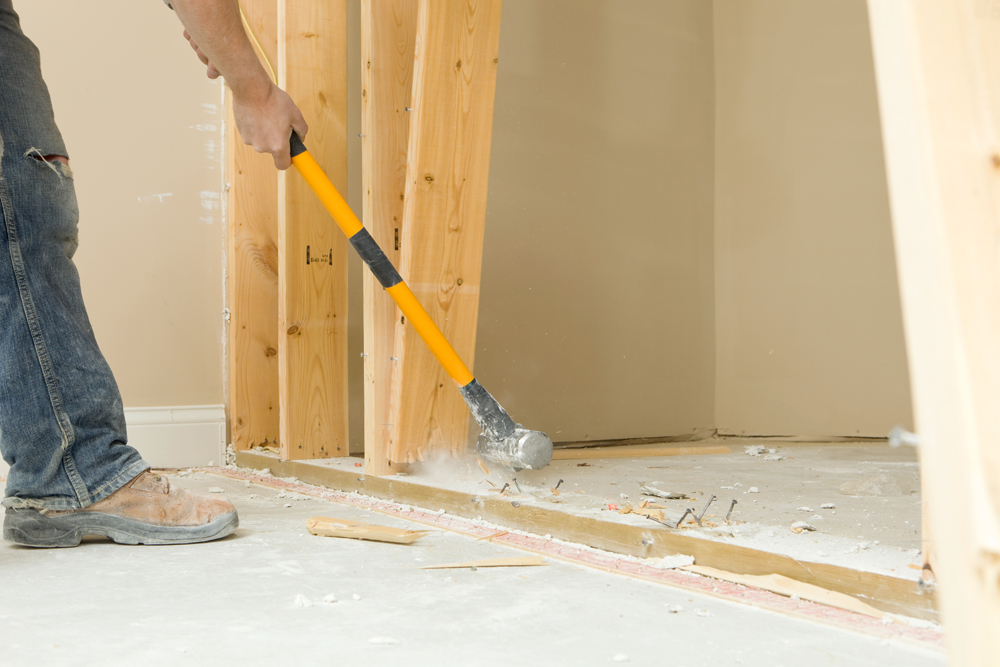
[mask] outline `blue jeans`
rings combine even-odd
[[[0,0],[0,450],[11,468],[6,486],[5,507],[61,510],[85,507],[109,495],[149,467],[127,442],[122,400],[112,372],[100,351],[84,306],[78,273],[72,259],[78,244],[78,211],[71,169],[48,156],[68,156],[54,118],[50,98],[41,76],[38,50],[23,34],[10,0]]]

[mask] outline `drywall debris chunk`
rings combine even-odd
[[[683,607],[680,605],[672,605],[674,606],[669,606],[667,611],[670,613],[679,613],[683,611]]]
[[[219,487],[211,487],[207,490],[211,493],[224,493],[225,491],[223,488]]]
[[[833,509],[835,508],[835,504],[833,503],[825,503],[821,505],[821,509]]]
[[[759,493],[758,487],[753,486],[755,487],[750,487],[747,492],[750,493]]]
[[[767,461],[778,461],[783,459],[784,457],[777,454],[767,454],[762,457],[762,460]]]
[[[297,608],[308,608],[313,606],[312,601],[302,594],[297,594],[294,600],[294,606]]]
[[[744,454],[751,456],[759,456],[764,453],[765,447],[761,445],[750,445],[744,447]]]
[[[843,484],[839,487],[840,494],[855,496],[898,496],[902,495],[902,491],[896,481],[888,475],[884,473],[859,480],[850,481]]]
[[[697,615],[701,617],[708,617],[712,616],[711,612],[709,610],[705,609],[698,609],[696,612]]]
[[[352,597],[355,601],[358,601],[362,599],[360,595],[358,594],[353,594]]]
[[[689,566],[694,564],[695,560],[693,556],[682,554],[676,554],[671,556],[666,556],[654,564],[655,567],[662,569],[670,569]]]
[[[627,654],[621,653],[613,656],[612,661],[615,662],[628,662],[629,658]]]
[[[335,594],[331,593],[323,597],[322,601],[326,604],[332,604],[337,602],[337,598],[336,598]]]
[[[679,492],[663,491],[648,485],[641,485],[641,491],[643,495],[651,496],[666,499],[688,499],[687,495]]]
[[[805,506],[797,508],[799,510],[797,511],[811,512],[815,511],[810,508],[806,506]]]
[[[809,524],[803,521],[798,521],[791,524],[790,528],[792,532],[799,534],[805,531],[814,531],[817,529]]]
[[[379,645],[396,645],[400,644],[400,640],[392,637],[384,636],[376,636],[368,639],[368,644]]]

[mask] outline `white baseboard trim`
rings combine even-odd
[[[226,437],[226,420],[224,405],[208,405],[204,406],[188,406],[124,408],[129,444],[138,450],[146,462],[155,467],[166,468],[178,468],[208,465],[212,461],[217,465],[225,465]],[[5,478],[10,467],[0,458],[0,478]]]
[[[146,461],[154,467],[186,467],[207,465],[213,461],[218,465],[224,465],[226,445],[226,418],[224,405],[207,405],[203,406],[178,406],[135,408],[124,408],[129,444],[137,449]]]

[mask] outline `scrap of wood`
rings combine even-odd
[[[488,475],[490,474],[490,470],[484,465],[481,459],[477,459],[477,462],[481,469]]]
[[[688,495],[678,492],[664,491],[648,485],[641,485],[641,490],[642,494],[666,499],[689,499]]]
[[[409,544],[431,532],[426,530],[405,530],[385,526],[375,525],[344,519],[318,516],[306,519],[306,527],[311,534],[321,536],[360,539],[400,544]]]
[[[615,446],[607,447],[572,449],[560,449],[553,452],[553,460],[612,458],[632,458],[658,456],[702,455],[731,453],[731,449],[727,446]]]
[[[887,617],[883,612],[851,596],[810,584],[804,583],[778,574],[760,575],[742,575],[706,566],[692,565],[680,568],[681,569],[716,579],[754,587],[790,597],[794,596],[815,602],[878,618]]]
[[[522,557],[512,557],[488,559],[451,564],[422,566],[420,569],[450,569],[473,568],[498,567],[514,567],[543,566],[548,564],[539,556],[524,556]]]
[[[500,531],[489,535],[478,538],[476,541],[491,540],[509,534],[509,531]]]
[[[662,510],[648,508],[648,506],[644,504],[637,507],[625,502],[618,511],[619,514],[635,514],[649,518],[653,518],[661,522],[665,519]]]

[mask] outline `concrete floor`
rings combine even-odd
[[[173,547],[126,547],[95,539],[69,550],[33,550],[4,543],[0,549],[0,620],[0,661],[5,665],[291,665],[596,665],[618,661],[667,667],[710,665],[822,666],[831,665],[945,665],[943,653],[913,644],[883,640],[665,586],[638,581],[556,561],[545,567],[466,570],[419,570],[424,565],[521,554],[517,550],[438,530],[412,545],[404,546],[309,536],[303,525],[308,516],[327,515],[407,528],[425,528],[405,520],[318,500],[281,497],[275,490],[203,473],[172,478],[174,484],[202,492],[220,486],[241,512],[241,527],[235,535],[215,543]],[[336,603],[322,602],[333,593]]]

